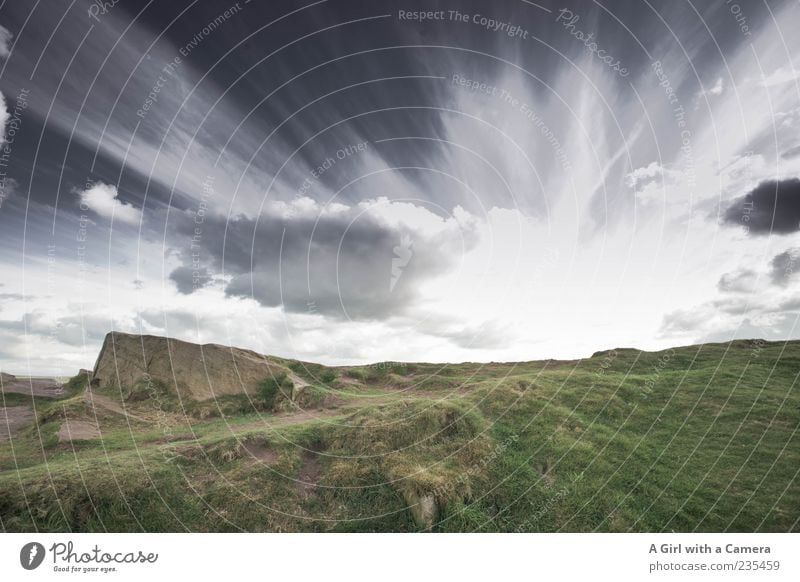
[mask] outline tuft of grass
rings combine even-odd
[[[264,405],[267,409],[271,409],[275,408],[281,399],[287,400],[292,400],[292,395],[293,383],[288,378],[286,374],[280,374],[263,379],[259,387],[259,395]]]

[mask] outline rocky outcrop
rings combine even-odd
[[[4,384],[16,381],[16,377],[13,375],[2,372],[0,372],[0,383]]]
[[[152,385],[169,392],[175,391],[183,398],[204,400],[217,396],[255,392],[265,378],[287,373],[288,369],[265,356],[252,351],[214,344],[200,345],[168,338],[148,335],[135,335],[113,332],[107,335],[92,373],[91,387],[119,389],[124,393],[136,387]]]

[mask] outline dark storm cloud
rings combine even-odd
[[[724,214],[724,221],[731,225],[738,225],[746,227],[750,233],[757,235],[778,234],[782,235],[797,232],[800,224],[800,179],[793,178],[781,181],[771,181],[763,182],[746,195],[734,201]]]
[[[772,281],[777,285],[783,286],[787,285],[789,281],[797,272],[800,267],[797,260],[800,260],[800,248],[792,248],[777,255],[772,259],[770,275]]]
[[[277,216],[270,214],[254,219],[239,217],[226,221],[221,218],[208,218],[199,226],[187,218],[177,229],[185,238],[175,240],[174,244],[181,245],[184,265],[170,275],[182,292],[192,291],[192,271],[208,269],[212,274],[230,278],[225,291],[229,296],[252,297],[265,306],[282,306],[288,311],[298,313],[317,313],[340,318],[381,319],[400,314],[417,298],[418,287],[423,281],[442,273],[461,260],[461,253],[471,248],[478,241],[474,225],[458,226],[452,218],[439,233],[425,233],[409,227],[390,225],[359,206],[318,215]]]
[[[206,268],[194,268],[187,266],[182,266],[177,268],[170,273],[169,277],[175,284],[179,292],[183,294],[190,294],[196,290],[205,286],[210,282],[210,277]]]

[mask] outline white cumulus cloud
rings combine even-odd
[[[6,124],[10,116],[6,104],[4,95],[0,91],[0,145],[5,144],[6,132]]]
[[[761,80],[759,81],[759,85],[763,87],[772,87],[793,81],[796,81],[800,76],[800,72],[792,67],[780,67],[771,74],[765,77],[762,76]]]
[[[10,53],[10,48],[11,42],[13,38],[13,34],[7,29],[0,24],[0,58],[7,58]]]
[[[100,216],[130,224],[138,224],[142,217],[142,212],[131,204],[123,202],[118,199],[118,191],[116,186],[107,184],[101,182],[97,182],[87,189],[82,191],[79,195],[82,203],[94,212]]]

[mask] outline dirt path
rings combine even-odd
[[[270,447],[262,443],[254,442],[251,440],[247,440],[242,443],[247,456],[252,464],[264,464],[271,465],[278,461],[279,457],[278,453]]]
[[[109,397],[87,390],[84,398],[86,403],[97,411],[102,409],[124,416],[137,421],[147,423],[151,422],[150,420],[124,409],[120,404]]]
[[[34,419],[34,413],[28,406],[14,406],[12,407],[0,407],[0,440],[10,440]]]
[[[61,397],[64,393],[64,389],[63,384],[54,378],[24,377],[15,377],[11,380],[2,382],[2,391],[8,393],[16,393],[28,395],[48,397]]]

